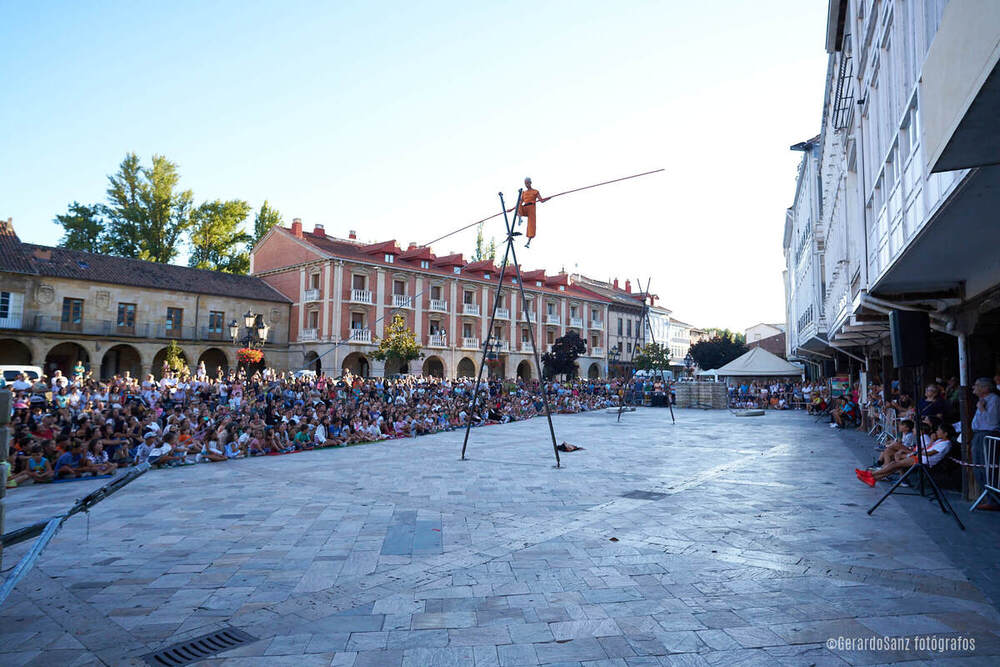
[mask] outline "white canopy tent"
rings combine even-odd
[[[717,377],[803,377],[804,370],[800,367],[788,362],[760,347],[753,347],[748,352],[718,369],[710,372]]]
[[[697,372],[697,375],[701,377],[711,377],[716,380],[718,379],[718,369],[710,369],[708,370],[702,370]]]

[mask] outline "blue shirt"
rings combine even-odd
[[[973,417],[971,426],[974,431],[984,430],[985,431],[993,431],[1000,430],[1000,396],[992,392],[984,397],[985,405],[985,410],[981,410],[977,400],[977,410]]]
[[[75,467],[79,466],[83,455],[75,455],[70,452],[66,452],[58,458],[55,466],[55,470],[58,471],[61,467],[66,466]]]

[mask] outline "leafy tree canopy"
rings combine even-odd
[[[712,329],[713,337],[691,345],[690,354],[700,368],[705,369],[716,369],[739,357],[747,351],[742,334],[735,334],[728,330]]]
[[[265,234],[274,226],[282,224],[282,217],[280,213],[269,205],[268,201],[265,200],[256,214],[254,222],[254,231],[253,236],[248,245],[251,248],[262,239]]]
[[[204,202],[192,212],[190,240],[191,249],[189,265],[196,268],[208,269],[237,274],[245,274],[249,272],[249,254],[245,249],[252,237],[240,228],[252,209],[247,202],[239,200]]]
[[[417,343],[414,331],[408,328],[404,316],[398,313],[393,316],[392,322],[385,328],[384,336],[378,340],[378,349],[371,354],[376,360],[397,362],[401,368],[407,367],[408,362],[419,357],[421,353],[420,348]]]
[[[637,370],[667,370],[670,366],[670,352],[668,347],[655,342],[650,342],[641,348],[634,359],[634,364]]]
[[[587,346],[585,341],[574,331],[570,331],[565,335],[555,340],[551,351],[542,354],[542,362],[546,376],[550,378],[563,373],[570,380],[576,375],[577,370],[576,361],[578,357],[586,352]]]
[[[473,262],[487,261],[496,261],[496,244],[495,239],[491,239],[488,243],[485,242],[483,233],[484,223],[480,223],[477,230],[476,246],[471,258]]]
[[[64,235],[60,241],[59,246],[94,253],[102,253],[106,251],[104,234],[105,222],[102,216],[102,209],[100,205],[86,206],[75,201],[68,206],[67,213],[56,216],[55,221],[63,227]]]

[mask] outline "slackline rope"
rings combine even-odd
[[[546,198],[548,200],[561,196],[614,183],[632,179],[661,172],[665,170],[664,168],[654,170],[602,182],[557,193]],[[444,235],[422,244],[418,247],[427,247],[439,241],[488,221],[498,217],[504,213],[500,212],[466,225]]]

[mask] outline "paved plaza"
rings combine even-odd
[[[462,433],[151,472],[85,515],[72,518],[0,612],[0,665],[144,664],[142,656],[174,643],[232,625],[259,639],[202,663],[244,665],[477,665],[827,665],[920,662],[996,665],[1000,659],[998,516],[958,509],[970,528],[965,534],[925,499],[893,497],[870,518],[864,511],[880,494],[855,480],[853,468],[870,460],[871,443],[862,433],[834,432],[800,412],[741,419],[723,411],[678,410],[676,426],[663,409],[644,409],[621,420],[603,412],[555,417],[556,436],[587,449],[562,455],[564,467],[556,470],[544,419],[473,430],[467,462],[459,461]],[[99,482],[83,482],[16,490],[8,496],[8,530],[61,511]],[[859,650],[844,642],[884,636],[905,638],[879,650]],[[6,552],[3,567],[10,568],[29,545]]]

